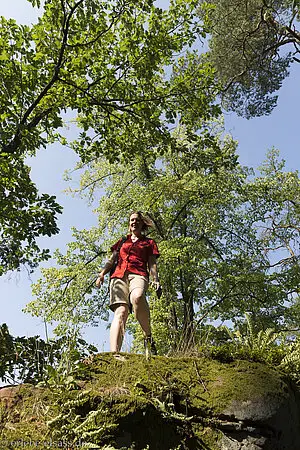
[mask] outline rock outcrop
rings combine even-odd
[[[75,448],[91,448],[169,450],[173,449],[240,450],[300,450],[300,397],[297,388],[281,373],[263,364],[245,361],[235,361],[229,364],[203,358],[177,358],[153,357],[149,362],[141,355],[124,354],[122,358],[116,359],[110,354],[98,354],[86,367],[84,377],[72,384],[67,384],[63,390],[53,384],[51,389],[26,385],[15,388],[0,388],[0,450],[14,450],[18,448]]]

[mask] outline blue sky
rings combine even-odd
[[[267,150],[274,147],[279,149],[282,157],[286,160],[286,167],[292,170],[299,169],[300,163],[300,141],[299,137],[300,119],[299,111],[300,99],[299,81],[300,75],[300,64],[294,64],[290,77],[285,80],[282,88],[279,93],[278,107],[269,116],[248,120],[239,118],[234,114],[225,114],[225,127],[239,143],[238,152],[241,164],[255,167],[259,166],[264,159]],[[63,250],[72,237],[71,227],[82,228],[87,228],[97,223],[96,217],[82,200],[68,196],[62,192],[70,184],[63,181],[63,174],[65,170],[74,167],[77,161],[76,155],[71,151],[56,144],[39,152],[36,158],[30,160],[32,177],[37,184],[41,192],[46,192],[57,196],[58,201],[64,208],[63,214],[59,219],[60,234],[49,239],[42,239],[43,243],[52,250],[59,248]],[[19,273],[13,273],[0,278],[0,306],[1,312],[0,323],[7,323],[12,335],[29,336],[38,334],[45,338],[44,325],[40,319],[32,317],[23,313],[22,309],[31,299],[31,293],[30,284],[39,277],[38,271],[30,277],[24,269]],[[0,3],[0,15],[13,18],[22,23],[30,23],[36,21],[36,12],[26,0],[15,0]],[[105,323],[98,328],[87,328],[86,333],[86,339],[96,345],[100,351],[108,351],[108,332]],[[159,3],[165,4],[163,0]],[[75,179],[73,186],[77,183]]]

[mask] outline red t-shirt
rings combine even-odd
[[[132,273],[148,277],[149,276],[148,267],[148,261],[150,256],[153,255],[157,257],[159,256],[158,248],[156,242],[152,239],[143,236],[133,243],[131,240],[131,235],[128,235],[126,241],[122,245],[119,253],[118,262],[117,266],[112,278],[123,278],[126,271]],[[122,238],[111,247],[112,252],[118,249],[121,242]]]

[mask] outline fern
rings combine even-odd
[[[285,356],[282,360],[279,367],[289,374],[289,376],[294,379],[298,382],[300,381],[300,342],[298,341],[289,346],[287,350],[287,352]]]
[[[275,332],[274,328],[269,328],[265,330],[259,330],[257,333],[255,330],[252,318],[248,313],[245,313],[246,323],[247,326],[246,331],[246,335],[243,335],[240,330],[234,331],[225,326],[223,328],[227,333],[232,343],[234,343],[238,347],[244,347],[252,351],[263,352],[267,350],[274,345],[275,341],[279,338],[280,334]]]
[[[102,438],[104,434],[105,435],[107,431],[116,429],[117,427],[117,425],[116,424],[112,424],[110,425],[102,426],[102,427],[94,429],[94,430],[87,431],[82,434],[82,437],[85,441],[88,437],[88,439]]]
[[[256,340],[256,338],[255,334],[252,320],[249,314],[245,312],[245,316],[247,324],[247,329],[246,344],[249,348],[253,348],[253,346]]]
[[[82,432],[86,432],[87,430],[94,429],[97,427],[97,417],[99,416],[103,416],[108,411],[101,409],[100,410],[90,411],[84,421],[79,426],[74,429],[74,433],[78,435]]]
[[[257,330],[253,319],[249,313],[245,313],[245,321],[242,327],[236,330],[232,330],[225,326],[220,327],[221,330],[225,331],[229,338],[226,342],[220,345],[211,347],[210,354],[214,357],[221,360],[228,361],[239,358],[265,362],[278,366],[280,363],[285,353],[283,342],[284,334],[276,332],[272,327],[265,330]]]
[[[75,444],[79,441],[83,440],[83,447],[86,448],[103,449],[103,446],[99,446],[103,436],[115,429],[118,425],[112,424],[103,423],[103,417],[106,417],[108,410],[102,405],[99,409],[91,411],[84,417],[78,413],[78,410],[88,402],[90,397],[90,390],[87,390],[80,393],[73,399],[68,399],[64,402],[63,411],[47,423],[47,424],[52,431],[53,436],[58,439],[66,439]]]

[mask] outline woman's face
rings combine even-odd
[[[138,214],[135,213],[131,215],[129,221],[129,228],[130,232],[136,234],[140,234],[142,230],[143,226],[143,222],[140,218]]]

